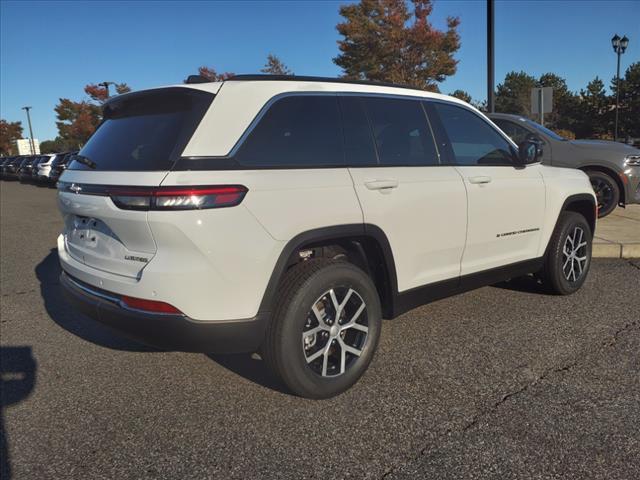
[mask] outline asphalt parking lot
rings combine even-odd
[[[565,478],[640,479],[640,260],[595,260],[586,287],[571,297],[546,296],[532,282],[514,281],[429,304],[384,324],[380,347],[371,368],[356,387],[331,401],[309,401],[289,395],[268,375],[260,360],[243,355],[222,356],[155,351],[121,339],[69,309],[60,295],[55,239],[61,227],[53,190],[11,182],[1,182],[1,302],[0,319],[2,380],[1,445],[1,478],[297,478]]]

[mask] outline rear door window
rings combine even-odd
[[[355,96],[340,96],[339,99],[344,136],[344,143],[346,162],[349,166],[369,166],[378,164],[378,160],[374,143],[371,131],[364,107],[362,98]]]
[[[138,94],[128,94],[107,104],[104,109],[104,120],[79,153],[87,157],[96,164],[96,170],[123,171],[159,171],[170,170],[188,141],[214,97],[212,94],[187,88],[169,88],[149,91]],[[85,165],[73,160],[69,168],[77,170],[91,170]]]
[[[234,158],[242,165],[248,167],[308,167],[344,166],[344,154],[341,122],[336,95],[295,95],[276,100],[268,109],[248,136]]]
[[[372,97],[364,97],[363,99],[370,121],[380,164],[390,166],[410,166],[437,165],[439,161],[433,137],[420,101],[411,99]]]

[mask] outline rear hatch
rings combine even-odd
[[[98,270],[129,277],[137,277],[156,252],[156,245],[147,220],[144,193],[158,187],[179,157],[214,97],[212,93],[181,87],[171,87],[133,93],[115,97],[106,104],[103,113],[104,119],[96,131],[61,176],[58,185],[58,203],[64,219],[64,243],[68,254],[76,260]]]

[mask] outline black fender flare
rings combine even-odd
[[[392,302],[397,296],[398,287],[395,263],[392,250],[386,234],[375,224],[350,224],[338,225],[309,230],[298,234],[286,243],[279,256],[271,275],[259,307],[259,314],[266,314],[270,316],[274,310],[278,286],[287,269],[290,259],[295,252],[309,245],[325,243],[332,240],[357,239],[369,238],[375,240],[381,249],[384,259],[385,267],[390,289],[390,298]]]

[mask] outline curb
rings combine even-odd
[[[594,243],[592,247],[592,258],[622,258],[624,259],[640,258],[640,243],[628,243],[624,244],[614,243]]]

